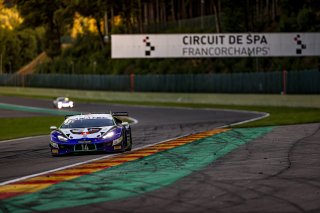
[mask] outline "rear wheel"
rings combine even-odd
[[[131,151],[132,149],[132,142],[131,129],[129,130],[130,132],[130,137],[129,141],[126,133],[125,136],[125,141],[126,139],[125,144],[125,151]]]

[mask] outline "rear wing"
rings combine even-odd
[[[110,112],[111,115],[116,117],[119,116],[129,116],[128,112]],[[82,113],[80,114],[73,114],[65,115],[65,120],[70,117],[72,116],[79,115],[84,115]],[[92,113],[87,113],[90,114]]]
[[[65,120],[70,117],[72,116],[79,115],[83,115],[81,114],[68,114],[70,115],[65,115]]]
[[[109,113],[113,116],[129,116],[128,112],[111,112]]]

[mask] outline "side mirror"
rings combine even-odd
[[[56,126],[52,126],[51,125],[50,130],[56,130],[58,128]]]
[[[122,122],[123,127],[124,126],[128,126],[130,124],[127,122]]]

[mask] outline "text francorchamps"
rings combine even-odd
[[[268,56],[270,49],[269,44],[266,36],[258,34],[223,34],[219,35],[186,35],[182,37],[183,48],[182,49],[182,56],[192,56],[197,57],[201,56],[204,57],[217,56],[228,57],[241,56],[245,57],[248,56]]]

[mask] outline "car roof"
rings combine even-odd
[[[103,113],[97,113],[93,114],[89,114],[77,115],[70,116],[65,120],[72,120],[89,119],[104,119],[102,118],[109,119],[113,119],[113,116],[111,114]]]
[[[64,97],[60,96],[62,97],[58,97],[55,99],[70,99],[68,97]]]

